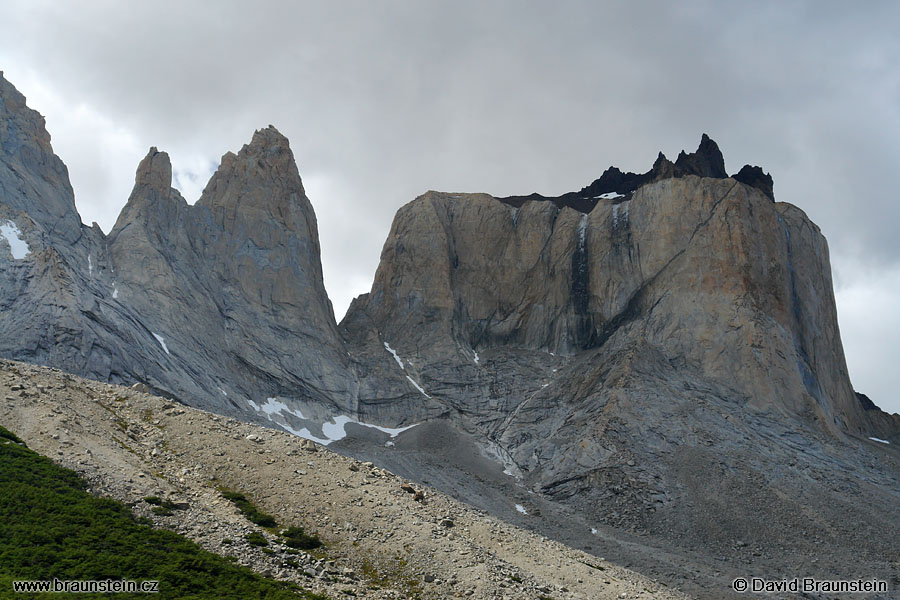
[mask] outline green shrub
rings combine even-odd
[[[226,488],[221,488],[219,490],[223,497],[231,501],[248,520],[263,527],[277,527],[277,522],[273,516],[261,511],[246,498],[242,493]]]
[[[160,581],[157,600],[251,599],[256,600],[297,599],[296,586],[264,578],[248,569],[232,563],[230,559],[207,552],[191,541],[173,532],[142,525],[125,504],[105,498],[97,498],[85,491],[86,484],[75,472],[61,468],[48,459],[16,443],[0,443],[0,597],[11,597],[13,580],[102,580],[106,578]],[[115,598],[146,600],[147,594],[117,594]],[[80,599],[98,600],[108,596],[83,594]],[[301,591],[300,598],[319,599],[324,597]],[[3,434],[3,438],[14,442],[13,437]],[[22,593],[22,599],[37,597]]]
[[[268,546],[268,541],[260,532],[254,531],[245,536],[245,540],[250,544],[254,546],[259,546],[261,547]]]
[[[26,446],[24,442],[14,434],[8,430],[1,426],[0,427],[0,439],[6,439],[11,441],[22,446]]]
[[[285,539],[285,544],[292,548],[310,550],[322,546],[321,540],[316,535],[309,535],[300,527],[292,526],[287,529],[282,531],[280,535]]]

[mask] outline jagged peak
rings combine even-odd
[[[305,192],[288,139],[273,124],[268,127],[256,130],[249,143],[244,145],[238,153],[226,152],[222,157],[220,165],[208,182],[197,204],[209,206],[233,202],[241,193],[232,185],[236,182],[242,182],[239,188],[244,189],[246,182],[253,181],[255,186],[267,189],[280,189],[283,193],[249,194],[246,198],[253,203],[266,202],[264,203],[279,202],[279,198],[291,199],[293,192],[305,198]]]
[[[6,120],[15,119],[20,125],[37,143],[43,152],[51,154],[53,153],[50,143],[51,137],[46,128],[45,118],[39,112],[28,106],[26,97],[9,81],[3,75],[0,70],[0,129],[8,127]]]
[[[177,211],[179,206],[187,204],[178,191],[172,188],[172,168],[169,154],[159,150],[154,145],[140,162],[136,170],[134,187],[125,206],[120,213],[110,235],[113,236],[133,222],[148,223],[159,223],[175,218],[171,210]]]
[[[682,177],[690,175],[713,178],[728,178],[723,155],[717,143],[703,132],[697,150],[691,154],[682,150],[674,163],[660,151],[651,169],[644,173],[624,172],[613,166],[608,167],[599,178],[577,192],[572,192],[554,197],[546,197],[538,194],[504,197],[497,197],[499,201],[515,206],[520,206],[530,200],[539,200],[550,201],[561,207],[565,206],[584,212],[590,212],[600,200],[619,202],[629,199],[638,188],[646,184],[665,179]],[[735,176],[736,180],[761,190],[774,201],[771,176],[763,173],[761,168],[747,165]]]
[[[155,147],[151,147],[146,156],[141,160],[136,171],[135,182],[135,187],[148,187],[167,195],[171,188],[172,178],[172,168],[169,155],[165,152],[161,152]]]
[[[253,135],[251,141],[247,146],[252,147],[256,146],[266,148],[278,147],[285,149],[290,149],[289,140],[273,125],[269,124],[266,128],[256,130]]]
[[[5,78],[2,71],[0,71],[0,98],[13,109],[20,109],[26,107],[26,98],[14,85]]]
[[[763,191],[771,200],[775,201],[773,188],[774,184],[772,176],[768,173],[764,172],[759,166],[752,166],[748,164],[743,166],[740,171],[732,176],[735,180]]]
[[[728,177],[725,167],[724,158],[717,144],[704,132],[698,147],[694,153],[688,154],[682,150],[675,163],[675,172],[674,176],[695,175],[703,177],[724,178]]]

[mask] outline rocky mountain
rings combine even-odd
[[[172,171],[168,155],[153,147],[138,167],[133,192],[109,235],[80,223],[65,165],[53,154],[42,116],[25,106],[25,98],[0,77],[2,156],[0,163],[0,218],[28,248],[22,255],[0,250],[0,351],[2,355],[53,366],[103,381],[142,384],[192,405],[253,419],[257,414],[250,404],[283,394],[332,406],[335,401],[346,405],[353,396],[355,383],[323,284],[316,220],[286,139],[273,127],[258,131],[237,155],[227,152],[196,205],[190,206],[171,185]]]
[[[729,178],[720,148],[705,134],[697,150],[670,161],[661,153],[646,174],[624,173],[612,166],[582,190],[557,197],[427,193],[398,210],[370,292],[356,299],[338,326],[323,286],[315,217],[286,139],[272,127],[257,132],[238,154],[227,153],[197,203],[189,206],[172,186],[169,156],[153,148],[139,166],[132,195],[110,234],[81,225],[63,164],[53,154],[42,121],[10,84],[0,79],[0,223],[6,245],[0,240],[0,355],[59,368],[105,382],[141,384],[186,404],[284,429],[434,486],[505,519],[650,573],[702,597],[726,598],[728,582],[740,575],[896,578],[900,565],[895,542],[900,536],[900,416],[886,414],[852,388],[840,340],[825,237],[798,207],[774,200],[772,177],[749,164]]]
[[[704,571],[718,572],[716,561],[751,564],[767,573],[788,574],[811,555],[819,558],[806,572],[852,576],[846,551],[871,557],[864,568],[886,577],[897,572],[898,473],[880,463],[900,442],[900,415],[887,415],[856,395],[850,383],[839,335],[826,239],[798,207],[773,201],[771,178],[750,165],[728,178],[718,146],[704,135],[698,150],[671,163],[661,156],[643,176],[611,169],[583,190],[555,198],[429,192],[399,210],[386,241],[371,292],[355,300],[340,326],[360,372],[359,410],[372,419],[416,418],[429,424],[399,451],[367,451],[343,441],[348,450],[371,456],[399,472],[437,482],[512,520],[519,519],[508,499],[533,491],[523,502],[540,516],[537,527],[572,544],[622,556],[659,575],[679,571],[679,567],[602,537],[601,525],[638,534],[641,541],[679,556],[691,551]],[[502,472],[481,456],[503,463]],[[436,418],[434,401],[444,408]],[[821,552],[823,544],[840,552]]]

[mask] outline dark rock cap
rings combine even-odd
[[[689,154],[681,150],[674,164],[660,151],[650,171],[641,174],[629,172],[624,172],[611,165],[599,178],[578,192],[571,192],[555,197],[546,197],[536,193],[523,196],[514,196],[498,198],[501,202],[518,207],[530,200],[549,201],[561,207],[566,206],[586,213],[592,210],[603,196],[615,196],[604,199],[614,202],[626,201],[641,186],[656,181],[693,175],[701,177],[728,178],[723,155],[716,143],[705,132],[696,151]],[[774,199],[772,178],[758,167],[748,166],[744,167],[735,179],[763,191],[769,198]]]
[[[758,166],[744,165],[738,173],[732,176],[736,180],[749,186],[757,188],[764,192],[770,199],[774,201],[773,180],[769,173],[764,173],[762,169]]]

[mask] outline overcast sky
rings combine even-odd
[[[238,150],[258,128],[273,124],[288,137],[319,221],[326,285],[339,320],[353,296],[368,291],[395,210],[428,189],[496,194],[563,193],[589,184],[610,164],[642,173],[661,150],[673,159],[682,148],[695,149],[704,131],[719,143],[731,174],[747,163],[758,164],[774,176],[776,199],[800,206],[821,227],[830,244],[843,341],[854,386],[891,412],[900,412],[896,360],[900,355],[900,208],[897,201],[900,178],[900,3],[667,1],[577,2],[474,1],[170,2],[76,2],[5,0],[0,5],[0,68],[46,118],[55,150],[68,165],[81,217],[109,231],[132,188],[136,166],[151,145],[171,153],[177,188],[193,203],[224,153]]]

